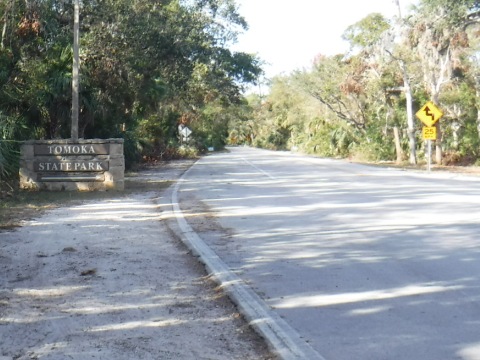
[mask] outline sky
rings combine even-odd
[[[249,30],[239,37],[239,42],[231,48],[235,51],[258,54],[261,59],[267,63],[264,67],[267,78],[282,74],[287,75],[294,70],[309,69],[314,58],[318,55],[333,55],[346,52],[348,48],[348,44],[342,40],[341,36],[348,27],[354,24],[373,12],[380,12],[389,19],[398,14],[398,10],[393,0],[237,0],[240,14],[245,18],[249,25]],[[399,0],[404,13],[414,0]]]

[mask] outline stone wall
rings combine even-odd
[[[83,140],[73,142],[69,140],[27,141],[21,145],[20,176],[20,188],[26,190],[77,191],[87,191],[124,190],[124,176],[125,166],[123,148],[123,139],[93,139]]]

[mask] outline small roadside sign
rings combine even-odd
[[[416,117],[421,121],[428,127],[430,127],[434,125],[443,115],[443,113],[433,102],[429,101],[416,113]]]
[[[192,130],[191,130],[186,126],[184,124],[180,124],[178,127],[178,129],[180,137],[181,142],[189,142],[190,138],[191,133],[192,135]]]
[[[183,137],[187,138],[191,135],[192,131],[187,127],[186,126],[179,132],[181,133]]]
[[[422,134],[423,140],[436,140],[437,138],[437,131],[436,127],[430,127],[424,126],[422,130]]]

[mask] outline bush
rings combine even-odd
[[[120,137],[124,139],[124,146],[125,168],[130,169],[135,168],[136,165],[141,162],[143,153],[146,145],[144,142],[137,138],[130,132],[123,132]]]
[[[178,148],[178,154],[180,158],[195,158],[198,156],[199,152],[198,148],[194,146],[188,145],[183,145]]]
[[[19,142],[10,141],[6,140],[0,140],[0,181],[5,181],[14,179],[18,176],[19,166]]]
[[[389,160],[396,160],[395,150],[394,146],[381,142],[370,141],[372,142],[362,142],[361,144],[357,144],[353,146],[351,151],[350,158],[355,161],[372,162],[382,161]]]

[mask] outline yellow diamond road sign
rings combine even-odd
[[[423,122],[426,126],[430,127],[434,125],[443,115],[443,112],[439,109],[437,107],[433,102],[429,101],[416,113],[417,118]]]

